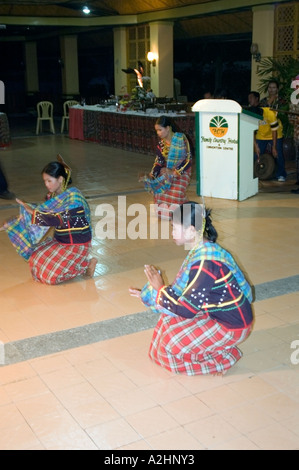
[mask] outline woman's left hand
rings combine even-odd
[[[138,176],[138,182],[144,182],[145,180],[148,176],[146,173],[139,173]]]
[[[160,172],[161,175],[172,175],[173,173],[174,172],[170,169],[166,168],[162,168]]]
[[[164,286],[163,278],[162,277],[159,271],[154,266],[150,265],[145,265],[145,267],[144,271],[146,275],[149,282],[154,289],[158,291],[160,288]]]
[[[29,214],[33,215],[34,211],[28,204],[19,199],[16,199],[16,202],[24,207],[24,208]]]
[[[141,294],[141,290],[136,288],[129,288],[129,292],[131,296],[135,297],[140,298]]]

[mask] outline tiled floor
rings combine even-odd
[[[94,232],[93,252],[99,260],[94,278],[77,280],[60,286],[45,286],[32,282],[27,264],[16,254],[4,233],[0,233],[0,341],[4,342],[0,372],[0,450],[68,450],[126,450],[281,449],[286,450],[299,449],[299,212],[299,196],[289,193],[295,182],[294,168],[290,164],[287,183],[266,182],[262,184],[259,194],[243,202],[207,198],[206,205],[212,208],[220,243],[234,254],[246,272],[255,290],[255,326],[251,337],[240,346],[245,356],[223,377],[194,377],[176,376],[151,363],[147,354],[156,318],[127,293],[129,286],[141,287],[145,281],[142,265],[150,263],[160,266],[170,283],[185,255],[184,250],[175,246],[170,239],[131,239],[127,238],[100,239],[100,211],[109,203],[115,210],[115,223],[128,228],[134,217],[129,215],[125,219],[125,208],[134,203],[143,204],[148,210],[151,199],[136,182],[138,171],[150,168],[153,157],[71,140],[65,135],[36,135],[25,137],[14,136],[12,146],[0,152],[0,157],[10,182],[10,189],[26,201],[40,201],[45,193],[40,173],[44,165],[61,153],[73,168],[74,182],[89,199],[92,212]],[[0,220],[18,212],[16,202],[0,200]],[[198,200],[193,180],[188,192],[190,198]]]

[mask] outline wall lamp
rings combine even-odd
[[[87,15],[88,14],[90,13],[90,10],[88,6],[86,4],[82,9],[83,13]]]
[[[147,55],[147,59],[151,64],[154,68],[156,66],[156,62],[158,57],[156,53],[152,52],[148,52]]]
[[[258,44],[252,42],[250,50],[251,54],[257,63],[261,61],[261,53],[259,51]]]

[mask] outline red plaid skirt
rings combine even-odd
[[[175,178],[173,183],[168,191],[164,193],[156,193],[154,196],[154,201],[157,206],[157,215],[161,217],[161,218],[170,219],[172,211],[171,208],[172,205],[180,205],[188,201],[186,194],[186,190],[190,182],[191,172],[189,171],[177,178]]]
[[[235,346],[244,341],[249,335],[251,331],[251,326],[244,329],[230,330],[227,329],[207,316],[204,318],[197,316],[191,319],[184,319],[178,316],[174,317],[165,314],[161,314],[154,331],[150,348],[149,353],[150,358],[159,365],[174,373],[192,375],[200,375],[221,373],[231,368],[242,356],[241,351]]]
[[[76,277],[85,273],[89,263],[88,257],[89,251],[89,245],[64,245],[60,244],[54,240],[44,242],[34,251],[29,260],[29,264],[33,279],[42,283],[53,285],[61,283]]]

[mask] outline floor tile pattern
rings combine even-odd
[[[145,282],[143,264],[152,263],[161,268],[168,282],[172,281],[185,255],[184,249],[176,247],[171,240],[168,224],[151,220],[150,213],[151,198],[137,182],[137,173],[151,167],[153,157],[89,143],[70,140],[66,133],[59,135],[13,132],[12,146],[0,152],[1,163],[7,175],[11,189],[18,197],[31,202],[41,201],[45,193],[40,173],[43,167],[60,152],[73,169],[73,181],[88,198],[91,207],[94,236],[92,251],[98,262],[94,278],[77,280],[58,286],[44,286],[32,281],[27,264],[16,254],[5,233],[0,233],[0,346],[0,450],[117,450],[126,451],[149,450],[299,450],[299,196],[290,192],[297,180],[293,163],[287,163],[288,177],[286,183],[262,182],[257,195],[242,202],[207,198],[205,204],[211,208],[220,243],[234,255],[247,274],[255,293],[254,311],[255,323],[252,335],[240,346],[244,357],[223,377],[190,377],[173,375],[152,363],[148,357],[148,350],[156,317],[127,293],[130,286],[141,287]],[[123,211],[133,204],[140,204],[146,208],[148,226],[145,238],[130,239],[125,231],[134,221],[134,217]],[[115,227],[121,236],[103,238],[100,215],[107,205],[114,210]],[[17,213],[17,202],[0,199],[0,221]],[[196,193],[195,168],[188,192],[190,199],[200,200]],[[150,230],[159,231],[156,238],[149,239]]]

